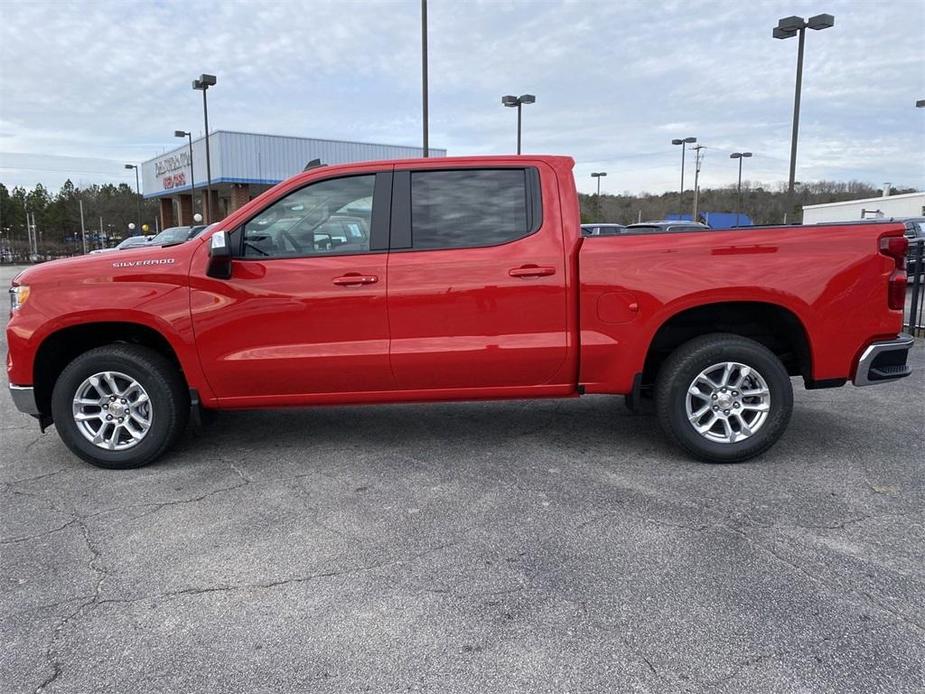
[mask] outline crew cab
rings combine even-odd
[[[533,155],[388,161],[313,168],[277,185],[194,238],[174,245],[56,261],[28,268],[13,280],[7,369],[12,396],[19,409],[51,425],[75,455],[101,467],[124,468],[148,464],[170,448],[198,408],[222,409],[622,394],[632,408],[651,400],[664,432],[692,456],[711,462],[737,462],[759,455],[780,438],[791,416],[793,376],[810,388],[886,383],[910,374],[905,360],[913,338],[901,335],[906,242],[902,223],[863,223],[582,237],[570,157]]]

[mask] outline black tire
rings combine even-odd
[[[756,341],[732,334],[716,333],[695,338],[676,349],[664,363],[658,375],[656,387],[656,408],[660,424],[667,435],[688,453],[701,460],[713,463],[735,463],[744,461],[764,453],[780,438],[787,426],[792,412],[793,402],[792,384],[785,368],[776,355]],[[770,407],[766,418],[753,434],[741,440],[732,442],[713,441],[700,434],[689,421],[686,407],[689,388],[696,377],[705,369],[724,362],[737,362],[757,371],[765,381],[770,395]]]
[[[118,343],[95,348],[82,354],[67,365],[55,383],[51,404],[54,423],[60,437],[70,450],[84,460],[98,467],[112,469],[127,469],[141,467],[154,461],[174,445],[185,429],[188,419],[190,406],[188,389],[177,367],[161,354],[147,347]],[[79,430],[72,414],[72,401],[79,387],[88,377],[103,371],[118,371],[136,380],[147,392],[153,414],[149,430],[137,444],[124,450],[106,450],[91,443]]]

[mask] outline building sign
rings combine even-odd
[[[167,156],[154,162],[155,176],[160,179],[162,189],[167,190],[185,186],[187,183],[184,170],[190,166],[190,158],[188,150]]]

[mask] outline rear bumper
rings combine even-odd
[[[11,384],[9,387],[10,393],[15,406],[19,411],[30,415],[37,416],[41,415],[35,399],[34,388],[31,386],[19,386]]]
[[[859,359],[853,382],[855,386],[866,386],[893,381],[910,375],[912,371],[911,367],[907,365],[908,352],[914,344],[914,338],[910,335],[902,334],[893,340],[883,341],[873,343],[866,348]]]

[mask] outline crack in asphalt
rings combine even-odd
[[[41,475],[13,480],[0,482],[5,487],[10,487],[16,485],[48,478],[74,470],[70,467],[65,467],[49,473],[45,473]]]
[[[920,632],[925,632],[925,628],[913,619],[887,605],[881,603],[867,592],[850,589],[842,589],[796,563],[783,556],[777,551],[755,540],[740,528],[726,527],[727,530],[741,537],[752,546],[802,574],[815,583],[821,586],[831,593],[846,599],[851,595],[861,595],[867,603],[882,611],[886,612],[913,627]]]
[[[304,575],[269,581],[224,585],[189,587],[177,590],[128,598],[112,598],[96,600],[96,605],[117,604],[130,604],[150,600],[165,599],[189,595],[200,595],[219,592],[229,592],[272,589],[290,585],[303,583],[323,578],[354,575],[395,565],[410,563],[429,555],[460,544],[460,540],[437,545],[407,556],[347,568],[324,571]]]
[[[617,636],[625,648],[639,659],[656,679],[666,685],[676,687],[671,681],[657,669],[652,661],[643,650],[633,645],[625,634],[625,628],[617,625],[609,626],[592,617],[586,601],[568,597],[559,590],[552,589],[562,600],[578,606],[579,612],[582,618],[591,628]]]
[[[52,672],[34,689],[34,694],[41,694],[45,689],[59,678],[63,671],[63,666],[57,655],[56,646],[58,640],[66,626],[74,620],[87,608],[92,605],[98,604],[103,583],[109,574],[105,569],[100,567],[98,563],[101,557],[101,553],[92,540],[89,529],[82,518],[77,517],[76,521],[82,532],[87,548],[91,555],[86,567],[99,575],[93,593],[74,610],[58,621],[53,630],[52,635],[46,647],[45,655]]]
[[[12,544],[18,544],[40,538],[63,530],[78,522],[76,517],[59,526],[49,530],[26,536],[22,536],[1,540],[0,541],[0,546]]]
[[[773,658],[778,658],[789,655],[806,654],[813,654],[816,648],[828,643],[837,643],[861,634],[872,633],[893,627],[902,624],[902,620],[875,625],[868,624],[854,630],[844,629],[834,633],[830,633],[801,646],[797,647],[776,649],[767,653],[751,654],[734,662],[730,672],[719,678],[698,683],[703,686],[713,689],[737,677],[741,672],[749,667]]]

